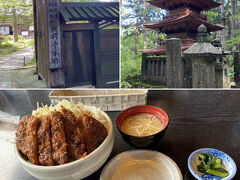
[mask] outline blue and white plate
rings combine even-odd
[[[199,149],[191,153],[191,154],[188,159],[188,167],[192,175],[199,180],[229,180],[233,179],[236,174],[237,170],[236,164],[235,163],[233,159],[227,154],[219,150],[211,148],[201,148],[203,149]],[[221,178],[214,176],[202,173],[197,170],[197,165],[201,164],[200,163],[200,161],[198,155],[202,153],[208,153],[218,158],[221,158],[223,163],[224,169],[225,169],[229,172],[229,176],[225,177],[226,178]]]

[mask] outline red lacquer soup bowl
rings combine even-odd
[[[143,105],[145,106],[137,106],[131,107],[125,110],[118,116],[116,121],[117,127],[123,138],[126,142],[137,147],[141,148],[157,145],[161,139],[164,135],[169,124],[169,118],[166,112],[163,110],[157,107],[148,105]],[[159,132],[158,133],[147,136],[133,136],[125,133],[121,130],[121,126],[124,120],[128,117],[140,113],[148,113],[153,115],[159,119],[159,121],[162,121],[163,123],[164,128]]]

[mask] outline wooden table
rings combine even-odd
[[[171,158],[177,163],[181,170],[184,178],[184,180],[194,180],[189,171],[187,165],[187,159],[191,152],[197,149],[205,147],[212,147],[223,151],[230,155],[235,161],[238,167],[240,167],[240,91],[209,91],[192,90],[180,91],[166,91],[162,90],[160,91],[150,91],[148,99],[148,104],[160,107],[167,112],[170,118],[170,124],[164,137],[157,147],[153,149],[165,154]],[[113,121],[115,133],[115,142],[114,147],[109,159],[124,151],[130,150],[135,148],[127,144],[122,138],[116,128],[115,124],[115,120],[119,112],[107,112]],[[11,172],[12,174],[16,173],[16,176],[11,175],[9,179],[20,179],[16,177],[21,177],[27,179],[34,179],[17,164],[16,160],[12,159],[12,163],[16,165]],[[35,92],[28,92],[31,98],[30,102],[34,102],[34,97],[31,93],[38,94],[38,99],[40,95],[44,102],[49,102],[45,99],[48,92]],[[32,105],[25,105],[21,111],[21,107],[15,103],[18,113],[22,115],[26,112],[31,111]],[[97,180],[102,170],[102,167],[99,171],[84,179],[86,180]],[[14,93],[13,94],[6,96],[12,100],[15,100]],[[240,169],[234,179],[239,180],[240,178]],[[13,103],[7,106],[11,106],[14,109]],[[17,92],[18,98],[21,92]],[[0,102],[0,110],[2,108]],[[1,123],[0,125],[0,133],[1,131]]]

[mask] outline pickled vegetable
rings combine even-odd
[[[199,154],[199,160],[201,161],[197,168],[199,172],[208,174],[223,178],[228,176],[229,175],[228,171],[224,169],[222,164],[222,160],[221,158],[217,158],[214,156],[208,153],[201,153],[203,154]]]

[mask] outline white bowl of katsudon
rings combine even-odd
[[[90,175],[99,169],[106,161],[112,151],[114,140],[112,122],[108,115],[98,108],[92,106],[88,106],[78,103],[74,103],[66,100],[62,100],[55,104],[49,105],[43,105],[32,112],[32,115],[27,115],[21,118],[16,131],[16,146],[15,150],[17,158],[23,168],[31,175],[38,179],[50,179],[54,180],[65,179],[81,179]]]

